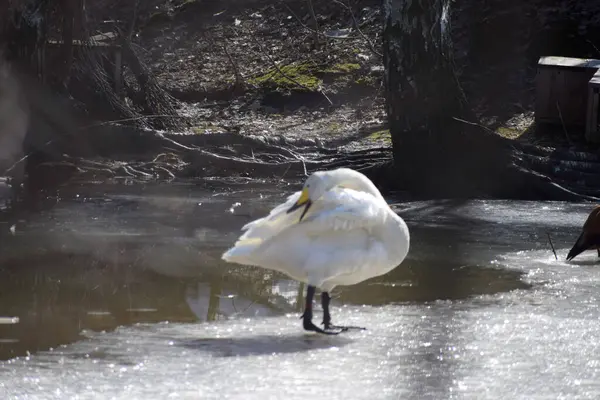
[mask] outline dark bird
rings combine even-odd
[[[598,250],[598,255],[600,258],[600,206],[596,206],[590,214],[585,222],[581,233],[576,242],[568,253],[567,258],[568,261],[572,259],[584,251],[594,249]]]

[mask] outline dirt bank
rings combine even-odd
[[[82,164],[79,153],[62,160],[42,160],[45,169],[55,167],[99,177],[116,176],[146,179],[203,176],[214,173],[264,176],[302,174],[305,169],[349,165],[363,168],[385,164],[390,160],[390,139],[386,119],[381,48],[382,11],[379,2],[371,0],[312,2],[301,0],[282,0],[277,2],[228,0],[218,2],[188,1],[156,1],[156,10],[140,17],[133,47],[158,83],[177,99],[183,128],[170,132],[147,131],[97,122],[88,123],[78,138],[93,150]],[[481,8],[475,3],[454,4],[453,23],[457,72],[462,86],[482,125],[500,135],[530,147],[521,147],[528,165],[546,174],[556,172],[555,165],[565,159],[560,150],[590,150],[585,144],[566,142],[563,134],[540,134],[533,125],[535,63],[539,52],[553,50],[538,39],[544,34],[543,18],[563,19],[566,11],[546,5],[486,0]],[[510,22],[513,28],[500,38],[496,33]],[[126,80],[131,89],[136,87],[135,78],[126,71]],[[596,22],[588,18],[584,25],[591,26]]]

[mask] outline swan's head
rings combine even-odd
[[[379,192],[368,178],[366,178],[363,174],[348,168],[341,168],[329,171],[319,171],[310,175],[305,182],[300,196],[296,202],[287,212],[292,212],[303,206],[305,207],[300,219],[302,219],[314,201],[318,200],[325,193],[335,187],[344,187],[367,192],[380,196]]]

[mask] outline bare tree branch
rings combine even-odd
[[[312,2],[312,0],[307,0],[309,10],[315,26],[313,38],[315,47],[317,50],[319,46],[319,27],[317,18],[314,9]]]
[[[360,29],[358,22],[355,17],[354,13],[351,7],[339,0],[331,0],[334,2],[340,5],[346,9],[350,14],[352,18],[355,27],[357,31],[361,36],[367,43],[370,49],[373,53],[379,57],[383,57],[381,53],[376,50],[374,46],[370,40]]]

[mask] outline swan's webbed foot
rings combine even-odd
[[[328,292],[322,292],[321,297],[322,305],[324,314],[322,323],[324,326],[325,330],[330,330],[334,329],[343,332],[347,331],[351,329],[360,330],[366,330],[366,328],[355,326],[343,326],[333,325],[331,322],[331,317],[329,308],[330,300],[330,296]]]
[[[344,329],[333,331],[326,327],[325,330],[315,325],[312,321],[313,316],[312,309],[312,303],[315,291],[315,287],[310,285],[307,288],[307,292],[305,310],[301,317],[303,320],[303,325],[304,329],[308,331],[312,331],[323,334],[330,335],[336,335],[344,331]],[[328,318],[329,312],[327,308],[327,312],[324,318]]]
[[[364,327],[354,326],[343,326],[323,323],[325,327],[326,330],[334,329],[343,332],[350,330],[366,330],[368,329]]]
[[[330,330],[336,328],[330,328],[332,329],[326,327],[325,330],[315,325],[312,321],[312,313],[307,310],[301,317],[303,320],[303,328],[308,331],[312,331],[323,334],[330,335],[336,335],[346,330],[343,329],[335,330]]]
[[[331,318],[329,313],[328,312],[324,314],[324,319],[323,317],[322,325],[324,325],[324,329],[327,330],[339,330],[343,332],[350,330],[366,330],[368,329],[364,327],[354,326],[347,326],[335,325],[331,323]]]

